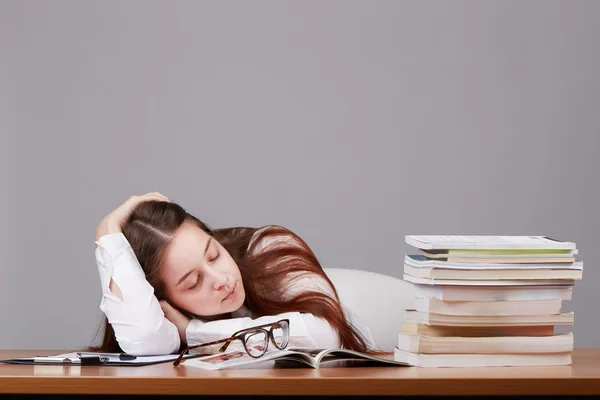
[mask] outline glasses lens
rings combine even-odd
[[[266,331],[262,330],[255,330],[257,331],[252,331],[246,334],[245,337],[246,348],[249,354],[254,357],[258,357],[264,354],[266,350],[267,342],[267,335]]]
[[[287,321],[280,321],[277,325],[273,327],[272,331],[274,339],[275,344],[278,348],[282,349],[286,347],[288,343],[289,339],[289,325]]]

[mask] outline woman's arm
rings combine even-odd
[[[271,316],[264,316],[253,319],[250,317],[240,317],[206,322],[201,320],[195,319],[191,320],[186,330],[186,337],[188,346],[210,342],[225,338],[230,336],[236,331],[273,322],[286,318],[290,320],[290,340],[288,347],[333,348],[339,347],[339,339],[337,333],[329,324],[326,320],[316,317],[311,314],[296,312],[289,312]]]
[[[123,351],[135,355],[144,355],[167,354],[178,351],[180,344],[180,338],[176,327],[165,317],[152,287],[147,281],[143,271],[128,241],[122,232],[102,235],[96,242],[97,246],[95,254],[102,287],[102,298],[100,306],[114,330],[116,338]],[[111,292],[111,284],[118,289]]]

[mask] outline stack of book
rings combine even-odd
[[[423,367],[537,366],[558,365],[570,365],[574,341],[573,333],[555,333],[555,326],[573,327],[574,312],[563,312],[563,301],[571,300],[575,281],[582,279],[583,263],[574,259],[578,252],[575,244],[540,236],[406,236],[406,242],[416,248],[415,254],[405,255],[403,280],[413,283],[414,290],[414,309],[406,309],[394,356],[395,360]]]

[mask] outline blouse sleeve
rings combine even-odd
[[[166,319],[154,292],[153,287],[149,284],[132,248],[122,232],[102,236],[97,242],[98,246],[95,251],[95,256],[101,281],[102,293],[100,308],[106,316],[114,330],[117,341],[124,352],[135,355],[149,355],[168,354],[178,351],[180,344],[180,339],[176,326]],[[123,300],[111,291],[109,287],[111,279],[117,284],[121,291]]]

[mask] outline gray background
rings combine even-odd
[[[599,270],[597,266],[600,128],[600,1],[586,1],[213,1],[0,1],[0,160],[1,194],[0,349],[66,349],[91,344],[100,321],[100,286],[94,255],[94,231],[101,218],[132,195],[160,190],[213,227],[280,224],[294,230],[311,245],[324,267],[364,269],[401,277],[403,256],[410,250],[403,237],[408,234],[542,234],[576,242],[586,269],[565,309],[575,309],[575,347],[600,347],[597,318]]]

